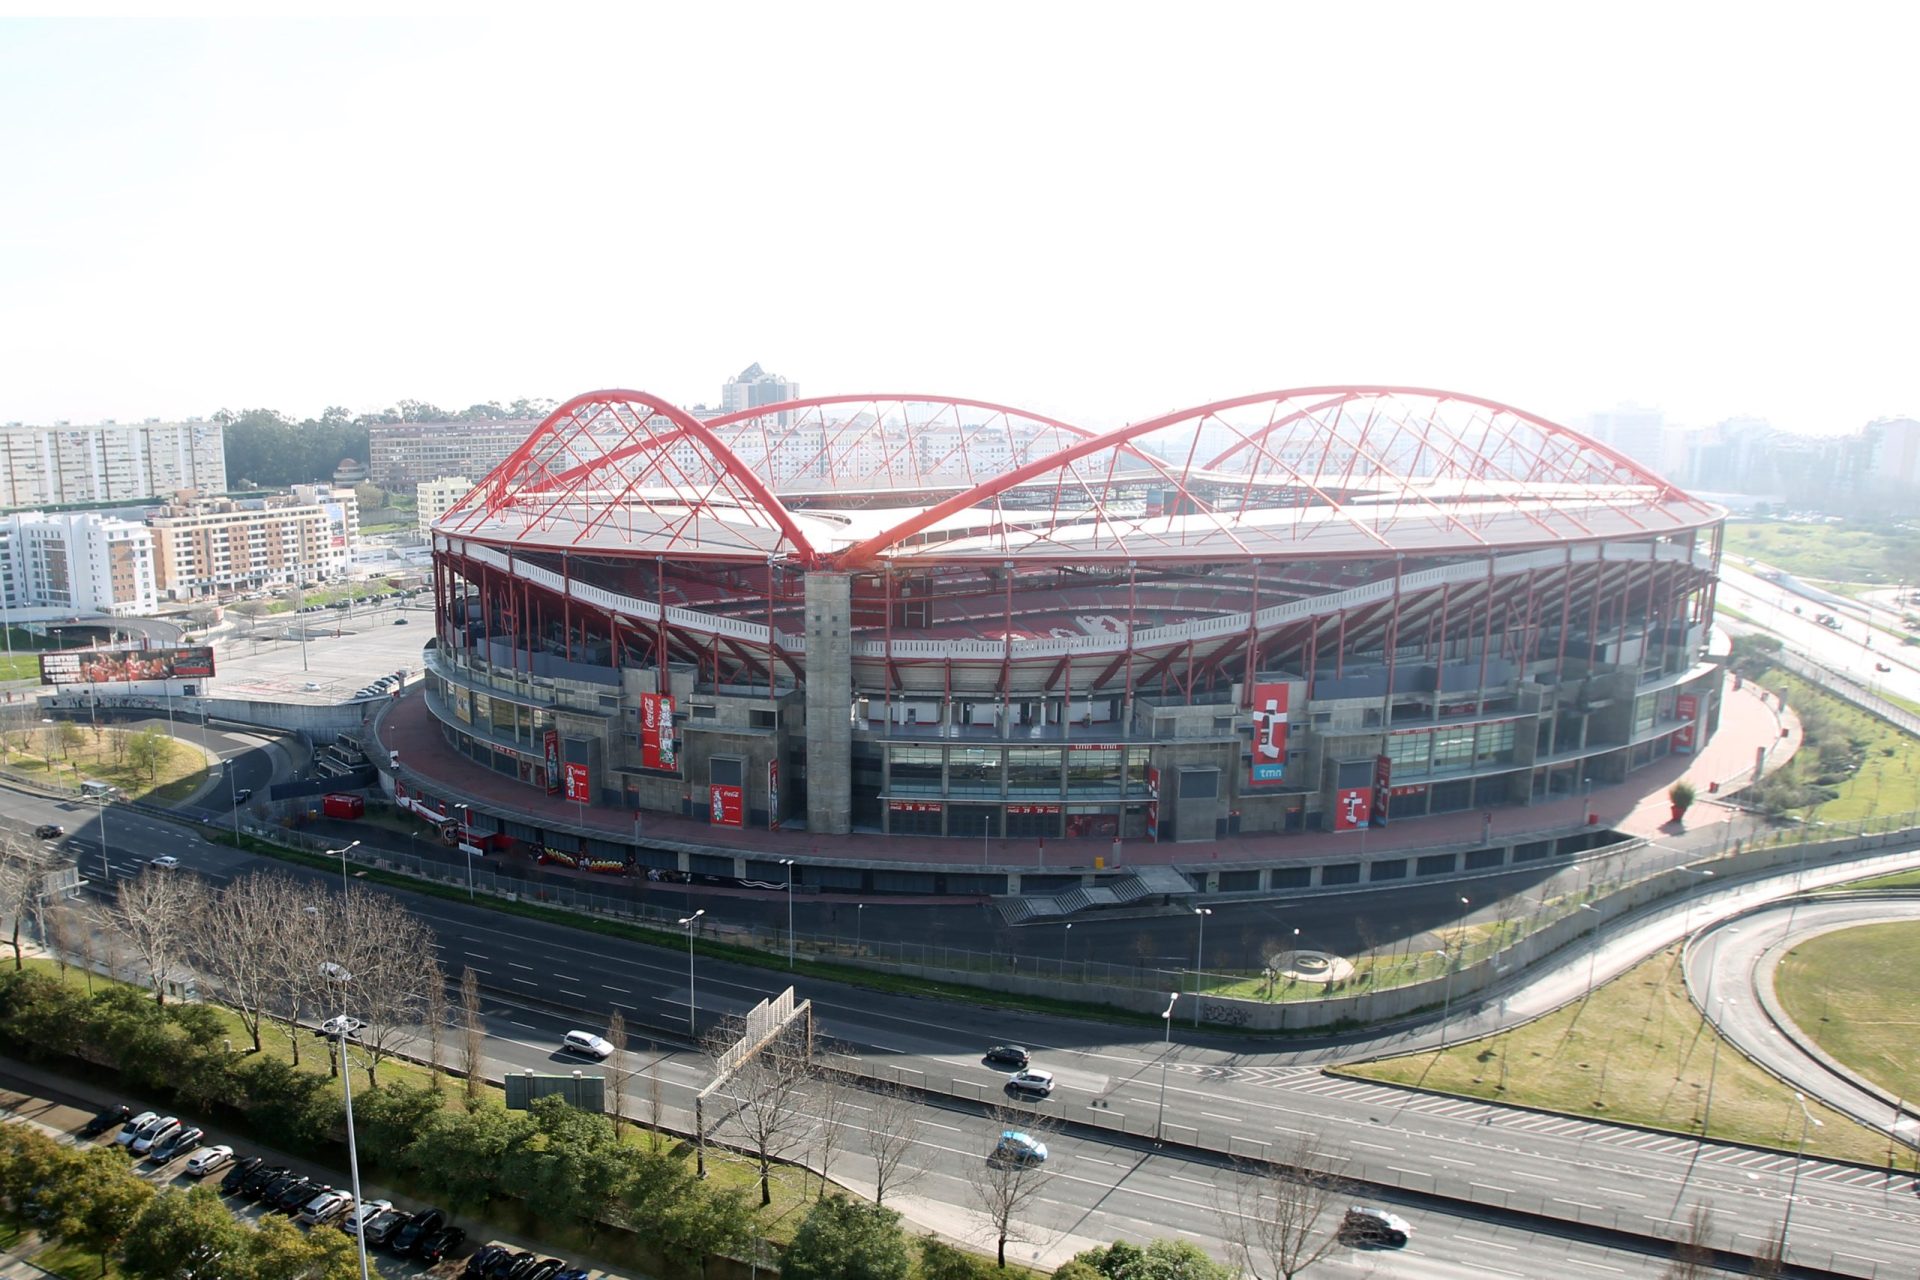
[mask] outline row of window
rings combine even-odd
[[[890,750],[887,793],[992,797],[1031,795],[1091,795],[1145,794],[1150,748],[1116,746],[1066,750],[1058,747],[896,746]]]
[[[1435,730],[1393,733],[1387,737],[1386,753],[1392,762],[1392,776],[1397,780],[1402,777],[1415,777],[1435,772],[1455,771],[1485,764],[1510,763],[1514,758],[1517,722],[1506,721],[1439,728]]]

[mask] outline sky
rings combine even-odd
[[[1101,428],[1240,393],[1357,381],[1469,391],[1569,423],[1622,402],[1657,406],[1682,425],[1755,415],[1793,431],[1850,432],[1874,417],[1920,413],[1920,204],[1909,58],[1920,21],[1911,5],[970,5],[659,5],[623,17],[489,15],[185,20],[0,18],[0,421],[168,418],[266,406],[299,417],[423,400],[446,407],[625,386],[715,404],[723,380],[754,360],[814,393],[925,393],[979,397]]]

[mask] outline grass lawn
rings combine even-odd
[[[1844,891],[1916,888],[1920,886],[1920,869],[1914,869],[1846,883],[1835,887]]]
[[[1888,527],[1866,527],[1850,524],[1810,524],[1761,521],[1730,521],[1726,527],[1725,554],[1736,563],[1751,556],[1801,577],[1888,586],[1912,576],[1911,567],[1920,555],[1920,534]]]
[[[1901,922],[1868,925],[1824,934],[1795,945],[1779,964],[1776,986],[1782,1006],[1795,1023],[1829,1054],[1897,1097],[1920,1097],[1920,1063],[1911,1052],[1916,1031],[1920,1029],[1920,994],[1911,981],[1920,960],[1920,923]]]
[[[1789,707],[1818,702],[1843,737],[1865,744],[1862,766],[1838,786],[1838,798],[1820,806],[1814,817],[1822,821],[1843,823],[1871,816],[1884,816],[1920,811],[1920,768],[1916,768],[1916,742],[1910,735],[1776,667],[1761,680],[1767,688],[1785,693]],[[1804,770],[1818,770],[1811,758],[1799,766]]]
[[[31,734],[4,734],[0,762],[20,774],[42,776],[51,787],[76,790],[82,780],[104,780],[122,789],[129,800],[154,798],[161,803],[173,803],[198,788],[206,771],[206,758],[201,749],[167,738],[168,754],[152,776],[131,766],[125,746],[134,734],[118,728],[94,727],[75,723],[74,733],[49,725]]]
[[[1688,998],[1678,970],[1678,946],[1662,951],[1594,992],[1592,997],[1518,1029],[1446,1049],[1340,1068],[1339,1074],[1682,1133],[1700,1134],[1717,1038]],[[1710,1137],[1788,1151],[1798,1148],[1803,1120],[1793,1092],[1727,1045],[1719,1046]],[[1827,1108],[1811,1104],[1822,1124],[1807,1136],[1808,1153],[1882,1166],[1887,1158],[1887,1138]]]

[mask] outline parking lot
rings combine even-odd
[[[375,678],[404,669],[414,679],[422,667],[422,649],[432,638],[430,598],[422,595],[409,602],[392,600],[346,609],[321,608],[318,612],[278,614],[252,620],[236,618],[234,629],[217,641],[217,674],[206,691],[216,698],[268,699],[290,703],[333,704],[352,700],[357,692]]]

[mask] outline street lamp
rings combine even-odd
[[[1204,937],[1204,920],[1213,913],[1212,909],[1196,907],[1194,911],[1199,920],[1194,979],[1194,1020],[1193,1025],[1197,1028],[1200,1022],[1201,1003],[1200,998],[1200,972],[1203,961]]]
[[[471,833],[471,822],[470,805],[463,803],[456,803],[454,807],[462,812],[462,821],[458,836],[459,847],[465,856],[469,874],[469,889],[470,903],[475,897],[474,872]]]
[[[357,1158],[357,1143],[353,1112],[351,1085],[351,1064],[348,1057],[349,1041],[344,988],[353,976],[336,963],[329,962],[321,966],[320,973],[325,980],[340,984],[342,991],[337,1018],[334,1024],[340,1052],[346,1127],[348,1137],[354,1211],[357,1215],[363,1202]],[[361,1280],[370,1280],[364,1233],[356,1233],[355,1237]],[[344,876],[344,855],[347,850],[341,850]]]
[[[1068,921],[1065,925],[1063,931],[1061,959],[1063,967],[1067,961],[1070,933],[1074,922]]]
[[[689,1036],[690,1040],[696,1039],[696,1002],[695,998],[693,932],[698,920],[705,914],[705,909],[700,909],[688,917],[679,919],[678,923],[686,932],[688,951],[688,965],[689,995],[688,1002]]]
[[[1178,997],[1177,993],[1170,993],[1168,1006],[1161,1016],[1165,1022],[1165,1033],[1163,1041],[1162,1069],[1154,1140],[1156,1145],[1161,1143],[1164,1117],[1164,1106],[1167,1078],[1167,1068],[1170,1051],[1171,1016]]]
[[[1797,1183],[1803,1162],[1809,1122],[1813,1127],[1823,1127],[1823,1122],[1811,1115],[1802,1093],[1796,1090],[1794,1095],[1803,1115],[1803,1123],[1786,1205],[1783,1215],[1780,1243],[1782,1260],[1786,1260],[1788,1235],[1792,1210],[1797,1190]]]
[[[1711,1107],[1714,1095],[1722,1027],[1724,1023],[1726,1009],[1735,1005],[1735,1001],[1722,999],[1717,1003],[1718,1017],[1709,1019],[1715,1033],[1714,1049],[1711,1062],[1709,1082],[1702,1125],[1701,1139],[1704,1141],[1710,1138]]]
[[[793,970],[795,966],[795,945],[793,903],[794,858],[780,859],[780,865],[786,868],[786,891],[788,912],[789,956],[789,970]]]
[[[1449,952],[1444,949],[1431,953],[1440,957],[1446,966],[1446,979],[1444,991],[1442,1028],[1440,1051],[1444,1052],[1447,1045],[1448,1025],[1450,1018],[1451,987],[1454,969]]]
[[[346,855],[362,843],[357,839],[337,850],[326,851],[326,856],[338,856],[340,860],[342,883],[342,908],[345,927],[350,931],[350,901],[348,897],[350,888]]]
[[[856,955],[863,951],[863,924],[864,902],[856,905]]]
[[[1594,964],[1597,957],[1597,939],[1602,923],[1600,910],[1591,904],[1583,903],[1578,905],[1580,910],[1592,912],[1596,918],[1589,934],[1589,963],[1586,988],[1583,1003],[1590,998],[1594,980]]]

